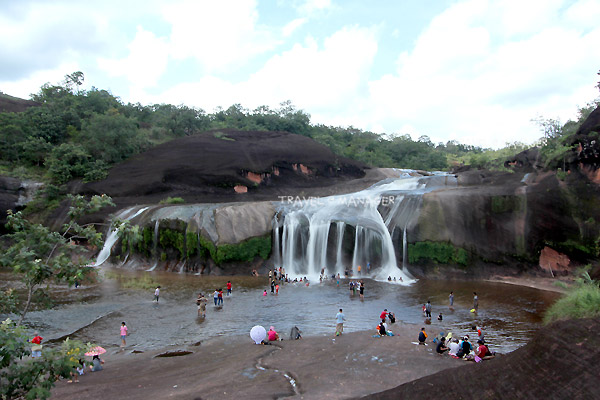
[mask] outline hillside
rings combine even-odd
[[[28,108],[34,106],[39,106],[39,103],[32,101],[19,98],[8,95],[0,92],[0,112],[23,112]]]
[[[173,140],[155,147],[113,167],[105,180],[84,184],[81,191],[87,194],[109,194],[119,206],[157,202],[168,197],[182,197],[187,203],[235,201],[266,199],[276,200],[278,195],[302,195],[313,188],[326,187],[365,176],[366,166],[359,162],[335,155],[326,147],[307,137],[283,132],[221,130],[207,132]]]

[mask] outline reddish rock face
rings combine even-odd
[[[248,172],[247,175],[247,179],[255,183],[260,184],[262,181],[262,176],[259,174],[252,172]]]
[[[541,252],[539,260],[539,266],[543,269],[551,273],[569,271],[570,260],[568,256],[564,254],[558,252],[551,248],[546,246]]]
[[[241,185],[237,185],[235,186],[234,187],[234,191],[239,194],[243,193],[247,193],[248,189],[246,186]]]

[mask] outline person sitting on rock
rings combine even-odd
[[[387,336],[387,332],[386,330],[385,323],[382,319],[382,322],[379,324],[377,329],[380,336],[381,334],[382,338],[383,336]]]
[[[438,345],[437,343],[436,352],[439,354],[445,354],[443,353],[449,350],[449,349],[446,345],[445,340],[447,339],[444,337],[442,337],[439,341]]]

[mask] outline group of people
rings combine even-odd
[[[389,320],[390,324],[394,324],[396,319],[394,313],[385,309],[380,315],[380,319],[381,321],[377,327],[377,334],[382,337],[389,336],[394,336],[394,335],[386,321]]]
[[[436,352],[439,354],[443,354],[447,353],[454,358],[460,359],[464,359],[468,361],[472,361],[479,362],[486,357],[491,358],[496,354],[490,350],[485,341],[484,335],[481,327],[475,325],[471,328],[477,332],[477,339],[475,347],[470,341],[470,338],[468,334],[459,339],[457,338],[452,338],[452,334],[445,335],[444,332],[440,332],[440,337],[433,340],[436,344]],[[428,336],[424,327],[419,331],[418,342],[421,345],[425,345]]]
[[[365,285],[363,280],[357,281],[359,280],[355,281],[351,280],[349,283],[349,289],[351,293],[351,295],[355,295],[357,290],[359,291],[360,298],[364,300],[364,295]]]

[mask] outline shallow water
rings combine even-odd
[[[26,322],[37,329],[45,338],[55,338],[68,334],[80,340],[93,342],[106,347],[117,347],[120,343],[119,328],[121,321],[126,321],[130,334],[127,340],[127,350],[144,350],[160,348],[165,346],[190,344],[224,335],[247,335],[253,325],[274,326],[286,340],[294,324],[301,329],[304,336],[332,335],[335,330],[335,314],[342,307],[347,320],[344,326],[345,332],[375,329],[380,314],[385,307],[396,314],[397,322],[423,324],[422,305],[429,299],[433,305],[431,325],[425,325],[430,335],[451,331],[455,334],[477,337],[470,327],[475,324],[483,327],[487,340],[493,349],[502,352],[511,351],[523,345],[541,325],[542,312],[559,297],[557,293],[506,284],[477,281],[441,281],[421,280],[408,287],[365,279],[365,299],[350,295],[346,279],[337,287],[335,281],[315,282],[307,287],[302,284],[281,284],[278,296],[270,294],[266,277],[226,276],[222,277],[112,269],[110,273],[128,277],[140,278],[148,274],[162,286],[159,305],[153,302],[154,289],[146,290],[122,289],[115,279],[105,279],[98,285],[54,292],[53,297],[59,297],[63,304],[51,310],[30,312]],[[217,286],[224,288],[228,279],[233,282],[233,295],[224,299],[224,307],[213,307],[212,293]],[[206,319],[198,318],[195,300],[199,290],[209,299]],[[479,294],[479,313],[471,314],[473,290]],[[448,295],[451,290],[455,293],[454,311],[448,309]],[[436,319],[440,311],[443,315],[442,323]],[[268,296],[261,296],[264,289],[268,291]]]

